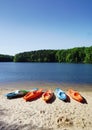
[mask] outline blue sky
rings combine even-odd
[[[35,50],[44,49],[64,49],[76,47],[87,46],[91,46],[92,44],[92,0],[0,0],[0,54],[8,54],[13,55],[20,52]]]

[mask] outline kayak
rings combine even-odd
[[[39,89],[31,92],[28,92],[23,98],[26,100],[24,101],[29,101],[35,99],[36,99],[41,96],[43,92],[42,93],[42,89]]]
[[[67,96],[65,92],[59,88],[56,88],[55,91],[55,95],[61,100],[66,101],[67,100]]]
[[[17,90],[14,92],[12,92],[4,95],[9,99],[11,99],[21,97],[25,96],[30,90]],[[33,88],[35,89],[31,90],[32,91],[39,89],[37,88]]]
[[[53,92],[50,90],[47,91],[42,94],[42,99],[47,102],[48,101],[53,97]]]
[[[83,100],[83,98],[79,92],[72,89],[70,89],[69,88],[68,93],[71,97],[77,101],[82,102]]]
[[[14,92],[12,92],[10,93],[4,95],[9,99],[17,98],[23,96],[29,92],[28,90],[17,90]]]

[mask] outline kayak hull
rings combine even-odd
[[[29,92],[23,97],[25,101],[29,101],[35,99],[36,99],[42,95],[42,89],[39,89],[31,92]]]
[[[42,99],[46,102],[50,100],[53,96],[53,92],[50,90],[47,91],[42,94]]]
[[[34,91],[38,89],[39,88],[35,88],[31,90],[27,90],[21,89],[23,90],[17,90],[14,92],[12,92],[4,95],[9,99],[11,99],[21,97],[25,96],[29,91]]]
[[[83,100],[83,98],[79,92],[72,89],[69,89],[68,91],[68,95],[69,95],[75,100],[79,102],[82,102]]]
[[[67,96],[64,91],[59,88],[56,88],[55,93],[56,96],[61,100],[66,101],[67,100]]]

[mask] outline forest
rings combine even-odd
[[[55,62],[64,63],[62,62],[67,63],[92,63],[92,46],[90,47],[78,47],[70,49],[50,50],[40,50],[27,52],[19,53],[14,56],[4,55],[0,55],[0,61],[7,61],[11,62],[9,61],[18,62]]]
[[[0,62],[13,62],[14,56],[6,55],[0,54]]]

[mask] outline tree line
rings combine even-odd
[[[76,48],[72,48],[72,49],[62,49],[62,50],[37,50],[37,51],[23,52],[23,53],[16,54],[14,57],[13,56],[8,56],[9,59],[9,61],[14,61],[14,62],[60,62],[61,63],[61,62],[65,62],[65,63],[92,63],[92,46],[91,47],[76,47]],[[5,61],[5,57],[7,57],[7,56],[0,58],[0,61],[1,61],[1,59],[3,60],[3,58],[4,58],[4,61]],[[6,58],[6,61],[7,61],[7,58]]]
[[[14,56],[6,55],[0,54],[0,62],[13,62]]]

